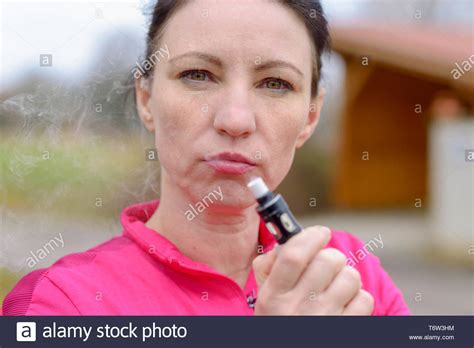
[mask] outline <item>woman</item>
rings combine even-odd
[[[127,207],[122,214],[123,234],[88,251],[66,256],[47,269],[34,271],[21,280],[4,301],[3,310],[5,315],[252,315],[392,315],[410,313],[401,295],[374,255],[370,255],[354,267],[346,264],[346,256],[363,248],[363,243],[352,235],[320,226],[309,227],[277,249],[274,240],[255,210],[256,203],[246,185],[251,177],[260,175],[273,191],[282,181],[290,169],[296,149],[300,148],[312,134],[319,120],[324,94],[318,87],[321,65],[321,55],[329,41],[327,25],[319,1],[194,1],[161,1],[155,6],[148,36],[147,56],[154,65],[136,80],[136,100],[138,113],[145,127],[154,134],[162,175],[160,199]],[[164,46],[169,53],[169,59],[152,60]]]

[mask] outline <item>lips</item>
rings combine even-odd
[[[233,152],[223,152],[218,154],[205,156],[205,162],[211,167],[220,173],[227,174],[231,174],[238,175],[243,174],[255,168],[256,163],[244,155],[239,153]]]

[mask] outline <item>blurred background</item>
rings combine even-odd
[[[296,156],[292,170],[279,189],[305,226],[320,224],[347,231],[367,241],[381,238],[384,243],[372,250],[399,287],[414,314],[474,314],[474,69],[474,2],[470,0],[329,0],[323,2],[331,27],[333,52],[325,56],[322,83],[328,92],[322,118],[312,139]],[[146,156],[153,147],[153,138],[139,122],[133,104],[131,71],[143,58],[147,20],[153,1],[1,1],[0,10],[0,303],[21,276],[35,269],[49,266],[64,254],[85,250],[122,232],[118,216],[125,206],[159,197],[159,163]],[[56,238],[62,238],[64,244],[50,244]]]

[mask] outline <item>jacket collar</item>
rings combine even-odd
[[[147,253],[165,263],[180,268],[186,268],[189,270],[211,273],[216,273],[216,271],[207,265],[202,263],[196,262],[183,255],[174,244],[159,233],[148,228],[145,224],[159,206],[159,199],[136,204],[126,207],[121,214],[121,223],[123,227],[123,235],[136,243]],[[263,248],[263,252],[267,252],[271,250],[277,242],[266,227],[264,220],[260,218],[259,232],[259,243]]]

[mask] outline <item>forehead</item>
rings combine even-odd
[[[163,34],[161,45],[168,45],[171,56],[179,55],[194,50],[212,53],[228,61],[237,60],[254,62],[257,56],[263,59],[280,59],[289,61],[299,67],[305,74],[310,71],[311,59],[311,40],[304,23],[291,9],[275,1],[250,1],[238,0],[222,1],[197,0],[188,3],[178,10],[169,20]]]

